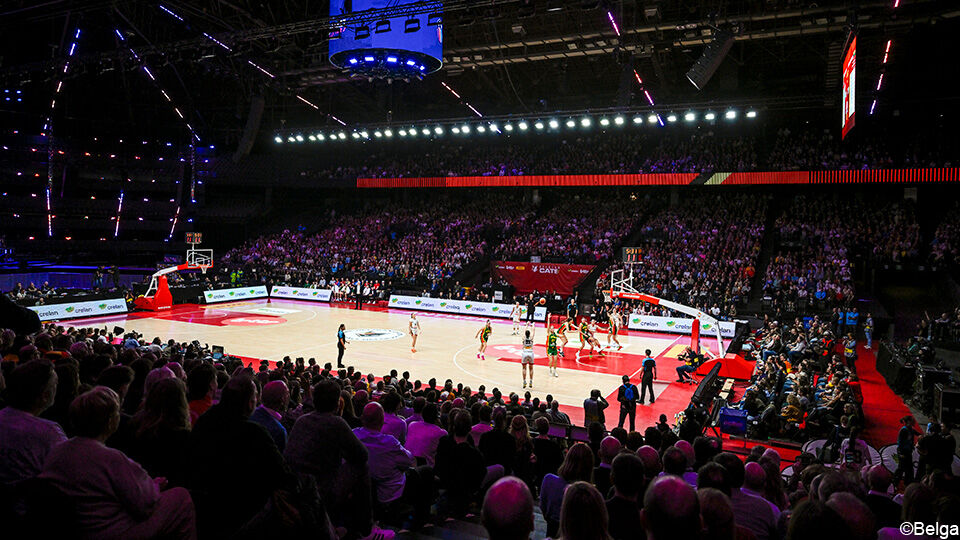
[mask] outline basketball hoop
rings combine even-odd
[[[207,271],[213,264],[213,249],[190,249],[187,251],[186,262],[189,269],[198,269],[205,275]]]

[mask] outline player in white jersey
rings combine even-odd
[[[622,320],[620,312],[618,308],[614,305],[608,312],[609,331],[607,337],[608,347],[610,346],[611,338],[617,345],[619,350],[623,348],[617,337],[622,324]]]
[[[408,323],[408,332],[412,339],[411,352],[416,352],[416,345],[419,333],[420,333],[420,325],[415,313],[411,313],[410,319]]]
[[[532,389],[533,383],[534,351],[534,328],[532,323],[528,323],[522,339],[521,366],[523,378],[523,388],[527,388],[527,372],[529,371],[530,386]]]
[[[520,328],[521,324],[520,322],[522,309],[519,302],[515,302],[515,304],[511,312],[511,316],[513,324],[513,328],[512,335],[518,335]]]

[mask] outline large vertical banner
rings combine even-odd
[[[850,129],[854,126],[855,120],[856,80],[856,49],[857,43],[856,36],[852,35],[844,55],[842,67],[842,138],[845,138]]]
[[[495,279],[503,278],[515,287],[515,292],[520,295],[527,294],[535,290],[542,293],[546,291],[554,291],[562,295],[569,295],[595,267],[594,265],[584,265],[541,263],[506,261],[494,261],[492,271]]]

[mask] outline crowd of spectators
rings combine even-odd
[[[466,265],[490,252],[487,242],[490,236],[508,235],[531,215],[521,202],[505,197],[491,197],[482,203],[465,207],[446,202],[433,200],[399,206],[377,204],[353,214],[331,215],[327,224],[315,233],[286,230],[280,233],[258,238],[230,251],[221,259],[222,267],[229,272],[240,269],[247,281],[297,285],[329,285],[334,281],[343,290],[347,284],[343,279],[373,280],[378,285],[393,288],[418,288],[437,291],[447,286],[447,281]]]
[[[40,305],[45,304],[47,299],[57,294],[57,290],[50,285],[49,282],[44,282],[39,288],[31,281],[28,286],[24,287],[22,283],[18,283],[10,290],[5,293],[9,298],[18,304],[23,305]]]
[[[610,258],[614,249],[646,216],[652,207],[657,204],[653,198],[625,199],[606,197],[577,197],[566,198],[548,210],[520,222],[493,252],[502,260],[523,260],[531,255],[540,255],[544,261],[554,262],[595,264]]]
[[[832,130],[780,128],[773,137],[748,128],[731,132],[722,128],[711,128],[689,132],[650,131],[626,126],[589,133],[539,132],[531,128],[531,133],[514,132],[509,138],[487,134],[465,139],[455,136],[432,140],[411,139],[375,140],[365,144],[342,147],[336,162],[325,166],[321,158],[312,158],[312,163],[303,165],[303,176],[329,178],[356,178],[491,176],[582,174],[688,173],[811,170],[854,170],[952,166],[950,151],[930,151],[921,144],[893,144],[885,136],[854,143],[841,142]]]
[[[931,241],[929,258],[931,263],[936,264],[954,264],[960,257],[960,203],[954,203],[951,209],[944,214],[944,218],[937,227],[933,240]]]
[[[689,200],[676,207],[661,210],[642,226],[640,241],[642,264],[633,266],[634,287],[643,292],[698,308],[715,316],[732,316],[748,301],[762,241],[767,204],[766,197],[718,194]],[[642,303],[627,305],[635,313],[656,314],[657,307]],[[609,289],[609,272],[598,279],[597,292]],[[609,271],[624,267],[616,264]]]
[[[858,436],[863,414],[855,408],[855,364],[766,353],[772,336],[800,333],[812,342],[830,340],[826,325],[815,319],[808,329],[798,323],[783,331],[772,321],[757,336],[762,365],[742,404],[772,430],[818,419],[841,437],[839,465],[826,454],[801,454],[785,480],[778,451],[757,446],[746,459],[723,450],[723,441],[694,430],[672,430],[665,420],[638,433],[591,423],[587,443],[549,436],[551,424],[568,422],[554,401],[453,384],[415,381],[394,371],[381,377],[290,358],[254,370],[229,357],[214,361],[195,345],[161,340],[114,339],[106,331],[49,326],[36,335],[0,332],[3,391],[0,406],[0,476],[4,528],[15,536],[25,530],[41,535],[55,531],[85,538],[247,538],[279,535],[389,539],[395,534],[386,526],[419,529],[478,512],[492,539],[527,538],[533,532],[533,505],[539,504],[550,537],[574,540],[649,538],[876,538],[890,538],[900,521],[955,522],[958,497],[950,466],[956,442],[936,425],[917,443],[924,451],[920,470],[891,473],[882,464],[870,463],[866,445]],[[905,420],[901,444],[911,452],[917,432]],[[793,409],[812,408],[806,421]]]
[[[748,421],[754,422],[754,436],[777,436],[805,440],[809,438],[827,438],[829,448],[836,452],[852,430],[860,430],[864,427],[861,394],[856,367],[856,328],[843,326],[838,331],[848,333],[839,336],[833,321],[814,316],[796,319],[789,325],[767,318],[760,329],[754,333],[747,345],[758,363],[756,373],[739,406],[748,412]]]
[[[765,296],[769,297],[775,306],[793,305],[802,311],[808,306],[815,306],[821,309],[847,305],[854,299],[853,266],[856,260],[887,264],[916,260],[919,253],[919,227],[913,207],[908,201],[892,203],[854,197],[834,198],[798,195],[791,202],[788,209],[775,222],[778,250],[768,265],[763,287]]]

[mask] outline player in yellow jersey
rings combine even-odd
[[[549,370],[549,374],[557,377],[558,357],[558,334],[548,322],[547,325],[547,332],[546,353],[548,357]]]
[[[579,328],[581,346],[578,352],[578,357],[582,351],[584,346],[588,344],[590,345],[590,354],[594,354],[595,348],[599,350],[599,355],[603,356],[604,354],[599,343],[593,335],[593,330],[589,324],[585,321],[582,321]]]
[[[475,337],[479,338],[480,344],[477,355],[477,359],[485,360],[485,352],[489,338],[492,332],[492,328],[490,320],[488,319],[485,324],[477,333]]]
[[[564,348],[568,343],[568,339],[565,333],[573,330],[575,325],[573,319],[568,317],[561,324],[558,330],[558,337],[561,342],[558,352],[560,357],[565,356]]]

